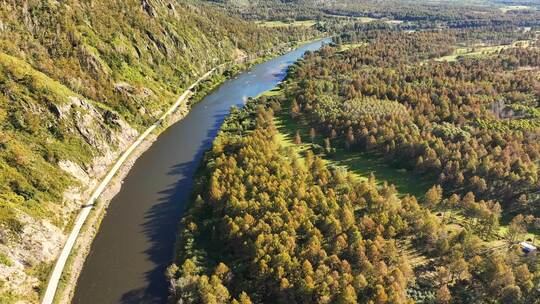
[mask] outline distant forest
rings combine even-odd
[[[255,20],[301,20],[326,18],[332,16],[386,18],[404,21],[418,21],[431,24],[431,26],[440,25],[457,28],[496,25],[512,25],[527,26],[540,25],[540,4],[535,1],[507,1],[501,2],[465,1],[450,1],[424,2],[404,0],[376,1],[371,0],[363,1],[346,0],[340,1],[297,0],[285,1],[274,0],[268,1],[247,0],[243,1],[227,0],[221,1],[217,0],[211,2],[218,3],[223,7],[246,19]]]

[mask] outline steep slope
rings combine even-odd
[[[136,137],[140,131],[154,121],[192,81],[216,65],[237,59],[238,54],[255,54],[295,40],[306,33],[291,32],[287,29],[266,29],[247,23],[209,6],[187,4],[178,1],[136,0],[69,1],[3,0],[0,10],[0,302],[37,301],[73,218],[85,197],[115,159]]]

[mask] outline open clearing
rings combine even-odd
[[[281,21],[257,21],[256,24],[263,27],[290,27],[288,26],[297,27],[310,27],[314,26],[319,22],[324,23],[324,21],[310,20]],[[360,17],[337,15],[326,15],[330,18],[343,19],[347,19],[353,21],[362,23],[379,22],[383,22],[392,25],[398,25],[404,22],[400,20],[389,19],[385,18],[380,19],[368,17]]]
[[[500,10],[504,13],[508,13],[506,12],[512,11],[529,10],[534,9],[533,7],[522,5],[508,5],[510,6],[505,6],[500,8]]]
[[[340,47],[340,51],[342,52],[351,49],[361,47],[367,45],[366,43],[352,43],[350,44],[342,44]]]
[[[296,27],[310,27],[314,26],[317,22],[316,20],[304,20],[302,21],[293,21],[289,22],[279,21],[260,21],[256,23],[260,26],[267,27],[287,27],[291,26]]]
[[[502,45],[488,46],[482,45],[467,47],[460,47],[455,50],[453,54],[437,58],[436,61],[443,61],[450,62],[455,61],[462,57],[475,57],[480,58],[488,56],[496,53],[504,49],[512,47],[528,47],[532,41],[526,40],[520,40],[512,43],[513,44]]]
[[[390,24],[400,24],[404,22],[402,20],[398,20],[385,18],[378,18],[353,16],[340,15],[332,14],[326,14],[326,16],[334,18],[350,19],[361,23],[368,23],[378,21]]]
[[[345,15],[327,14],[326,16],[334,18],[348,19],[357,21],[363,23],[367,23],[379,20],[379,19],[368,17],[347,16]]]

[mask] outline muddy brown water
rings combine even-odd
[[[82,304],[133,303],[165,303],[168,295],[168,286],[164,274],[167,266],[172,262],[177,225],[192,189],[193,177],[205,150],[209,148],[231,106],[242,106],[246,99],[276,87],[286,74],[287,68],[302,56],[307,50],[316,50],[330,40],[320,40],[302,46],[291,52],[256,66],[225,82],[196,105],[185,118],[173,125],[161,134],[158,139],[136,162],[125,179],[121,190],[112,200],[94,241],[79,278],[72,303]]]

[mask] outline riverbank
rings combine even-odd
[[[70,303],[75,291],[77,280],[83,268],[86,257],[90,251],[93,240],[99,229],[102,220],[107,213],[106,211],[111,201],[121,189],[123,181],[139,157],[150,148],[153,143],[158,139],[160,133],[169,126],[179,121],[189,113],[189,108],[186,103],[181,109],[177,109],[166,125],[154,133],[149,135],[130,155],[116,174],[114,178],[110,181],[107,187],[96,201],[87,219],[75,244],[71,254],[66,262],[59,284],[53,303],[64,304]]]
[[[237,73],[229,73],[227,77],[223,77],[223,73],[218,73],[210,78],[201,78],[200,86],[195,85],[190,88],[190,92],[185,98],[176,111],[168,111],[164,116],[171,114],[169,118],[159,124],[159,127],[154,128],[127,157],[104,188],[95,205],[87,204],[87,218],[84,224],[80,228],[80,232],[79,236],[75,238],[71,255],[64,256],[65,262],[64,271],[57,279],[58,288],[56,291],[55,303],[68,303],[74,294],[76,283],[84,264],[86,257],[90,250],[94,238],[99,229],[101,222],[112,199],[120,191],[123,180],[127,175],[137,159],[147,150],[158,137],[160,133],[183,118],[189,113],[190,107],[200,100],[204,95],[190,99],[192,94],[191,90],[199,92],[203,91],[199,87],[204,84],[203,79],[211,79],[211,89],[206,89],[204,94],[209,92],[230,77]],[[49,292],[43,303],[50,303],[49,300],[52,292]],[[243,70],[249,68],[251,64],[243,64]],[[278,57],[281,53],[273,55]]]
[[[72,264],[68,266],[72,273],[69,278],[63,277],[66,281],[64,294],[72,295],[75,283],[84,263],[84,259],[87,254],[93,238],[99,227],[99,221],[111,200],[119,191],[121,187],[121,182],[137,159],[157,138],[159,134],[152,134],[159,126],[170,125],[184,117],[190,111],[187,102],[192,93],[192,89],[215,71],[218,67],[211,70],[202,76],[186,90],[168,110],[133,143],[124,151],[92,194],[80,212],[50,276],[45,294],[42,301],[43,304],[53,303],[58,290],[58,286],[63,275],[67,261],[71,260]],[[97,216],[95,223],[87,220],[93,210]],[[80,233],[85,225],[91,225],[85,231],[84,236]],[[68,302],[60,300],[59,304]],[[74,250],[77,254],[72,256]]]

